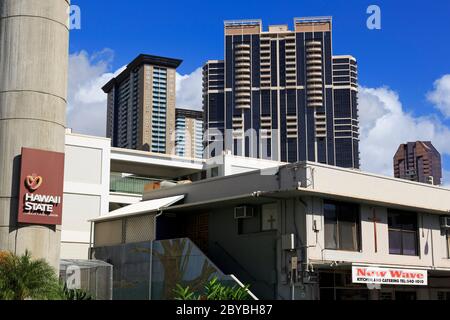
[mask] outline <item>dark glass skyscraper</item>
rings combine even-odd
[[[349,167],[359,168],[360,164],[359,160],[359,132],[358,105],[357,64],[356,59],[351,56],[333,56],[333,77],[334,99],[334,112],[336,160],[336,166]]]
[[[223,86],[211,91],[211,72],[205,72],[204,83],[204,107],[206,118],[215,113],[220,121],[205,119],[207,129],[213,126],[225,132],[224,147],[236,155],[290,162],[306,160],[352,168],[359,168],[357,106],[357,84],[356,59],[349,57],[345,66],[347,74],[339,78],[340,72],[334,73],[334,68],[343,68],[338,56],[334,65],[332,47],[332,19],[328,17],[298,18],[294,20],[294,30],[289,30],[288,25],[279,25],[269,26],[268,31],[263,31],[261,20],[225,21],[225,58],[223,62],[223,79],[218,74],[214,81],[223,80]],[[208,62],[205,66],[205,70],[210,70],[212,64]]]
[[[214,137],[222,137],[221,141],[223,145],[224,127],[224,117],[225,113],[224,106],[224,60],[210,60],[203,66],[203,101],[204,131],[206,135],[204,138],[204,147],[207,147],[210,143],[214,142]],[[213,149],[212,154],[204,153],[205,157],[217,155]]]

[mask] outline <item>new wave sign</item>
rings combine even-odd
[[[401,285],[424,286],[428,286],[428,277],[427,270],[420,270],[396,268],[373,267],[363,266],[352,266],[352,277],[353,283],[371,284],[392,285]]]

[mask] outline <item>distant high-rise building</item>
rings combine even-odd
[[[360,168],[359,147],[359,131],[358,108],[358,84],[357,63],[355,58],[351,56],[333,56],[333,83],[334,105],[334,128],[336,155],[336,165],[341,167]]]
[[[394,171],[395,177],[419,182],[437,185],[441,185],[442,173],[441,158],[440,154],[432,144],[430,141],[419,141],[415,142],[410,142],[400,145],[394,157]]]
[[[204,112],[178,108],[176,110],[176,141],[175,143],[176,155],[191,158],[203,158],[203,113]]]
[[[203,66],[203,103],[204,125],[204,130],[205,134],[204,141],[206,148],[210,143],[214,142],[213,137],[224,137],[224,118],[225,114],[224,103],[224,60],[210,60]],[[215,150],[212,150],[210,157],[216,157]],[[221,133],[219,134],[215,134],[214,130]]]
[[[175,152],[175,110],[176,88],[176,69],[182,62],[181,60],[149,55],[140,55],[131,62],[124,71],[110,81],[103,87],[103,91],[108,94],[107,107],[107,137],[111,138],[113,147],[125,148],[172,154]]]
[[[359,132],[357,105],[357,66],[355,58],[348,56],[333,56],[332,47],[332,19],[328,17],[298,18],[294,20],[294,30],[289,30],[287,25],[269,26],[268,31],[264,31],[260,20],[225,21],[225,61],[208,61],[204,67],[204,94],[205,128],[224,132],[224,149],[232,150],[235,155],[276,160],[286,162],[294,162],[306,160],[352,168],[359,168]],[[210,134],[206,140],[208,143],[217,142],[217,138]]]

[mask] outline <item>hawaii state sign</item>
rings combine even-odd
[[[62,221],[62,207],[64,176],[64,154],[40,150],[26,148],[22,148],[20,186],[19,197],[18,222],[25,224],[54,225],[61,225]]]

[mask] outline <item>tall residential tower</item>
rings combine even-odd
[[[160,153],[175,154],[175,110],[176,88],[176,69],[182,62],[181,60],[149,55],[140,55],[128,65],[124,71],[110,81],[103,87],[103,91],[108,94],[107,107],[107,137],[111,138],[113,147],[136,149]]]
[[[237,155],[289,162],[308,160],[351,168],[359,168],[359,147],[357,101],[357,71],[356,60],[351,56],[333,57],[332,46],[332,19],[328,17],[314,17],[294,19],[294,30],[289,30],[288,25],[278,25],[270,26],[264,31],[260,20],[225,21],[225,61],[209,61],[204,68],[204,107],[206,120],[205,128],[224,131],[224,148]],[[210,143],[218,139],[209,133],[207,141]]]
[[[442,177],[442,171],[441,158],[440,154],[432,144],[430,141],[419,141],[415,142],[410,142],[400,145],[394,157],[394,171],[395,177],[418,182],[440,185]]]
[[[203,112],[194,110],[177,108],[176,111],[176,143],[175,147],[177,156],[192,158],[203,158]]]

